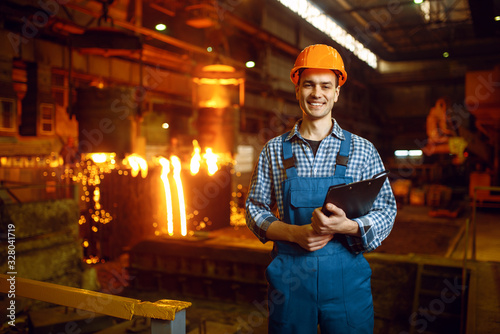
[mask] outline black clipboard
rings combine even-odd
[[[347,218],[352,219],[360,217],[368,213],[372,206],[390,171],[386,170],[369,179],[351,183],[346,185],[338,185],[329,187],[322,209],[323,213],[328,216],[331,214],[326,208],[327,203],[331,203],[343,209],[346,214]]]

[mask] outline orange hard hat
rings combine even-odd
[[[322,44],[318,44],[314,45],[311,45],[307,47],[299,54],[291,71],[290,74],[291,81],[296,85],[298,84],[299,76],[299,69],[304,68],[327,69],[331,69],[337,74],[338,80],[338,85],[342,86],[345,82],[347,78],[347,74],[345,70],[343,61],[337,50],[330,46]]]

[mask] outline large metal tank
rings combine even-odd
[[[195,126],[198,132],[198,139],[202,147],[212,147],[215,153],[229,153],[234,154],[236,145],[236,137],[239,126],[239,111],[244,102],[244,76],[243,72],[235,70],[232,66],[217,64],[216,65],[200,66],[195,72],[193,79],[193,98],[197,111],[197,115]]]
[[[135,140],[137,132],[137,124],[136,117],[138,104],[135,98],[135,89],[130,87],[107,87],[103,88],[91,87],[77,89],[76,117],[79,124],[79,149],[81,153],[104,152],[115,152],[118,157],[123,157],[128,153],[133,153]]]
[[[198,109],[198,116],[195,125],[198,132],[197,137],[201,146],[204,147],[212,147],[214,152],[228,153],[235,154],[237,132],[239,128],[239,108],[229,107],[224,108],[202,108]]]

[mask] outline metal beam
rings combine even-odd
[[[33,280],[9,275],[0,274],[0,292],[7,294],[14,290],[15,295],[47,302],[50,303],[69,307],[129,320],[134,316],[139,316],[167,321],[174,321],[178,315],[179,324],[173,324],[170,326],[185,327],[185,314],[184,310],[191,306],[190,302],[171,300],[160,300],[156,302],[150,302],[108,294]],[[163,326],[168,323],[162,322]]]

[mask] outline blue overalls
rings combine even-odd
[[[273,259],[266,271],[266,276],[269,283],[268,295],[269,301],[269,334],[310,334],[317,333],[318,323],[322,334],[351,334],[373,333],[374,317],[370,280],[371,274],[370,266],[362,254],[357,255],[351,252],[335,237],[323,248],[313,252],[307,251],[296,244],[283,241],[275,241],[272,254]],[[336,163],[334,175],[329,177],[299,177],[296,171],[291,143],[285,140],[289,133],[283,135],[283,154],[287,177],[283,184],[284,223],[298,225],[309,224],[314,209],[322,206],[329,186],[353,182],[352,178],[345,175],[351,144],[351,133],[344,131],[345,139],[341,144]]]

